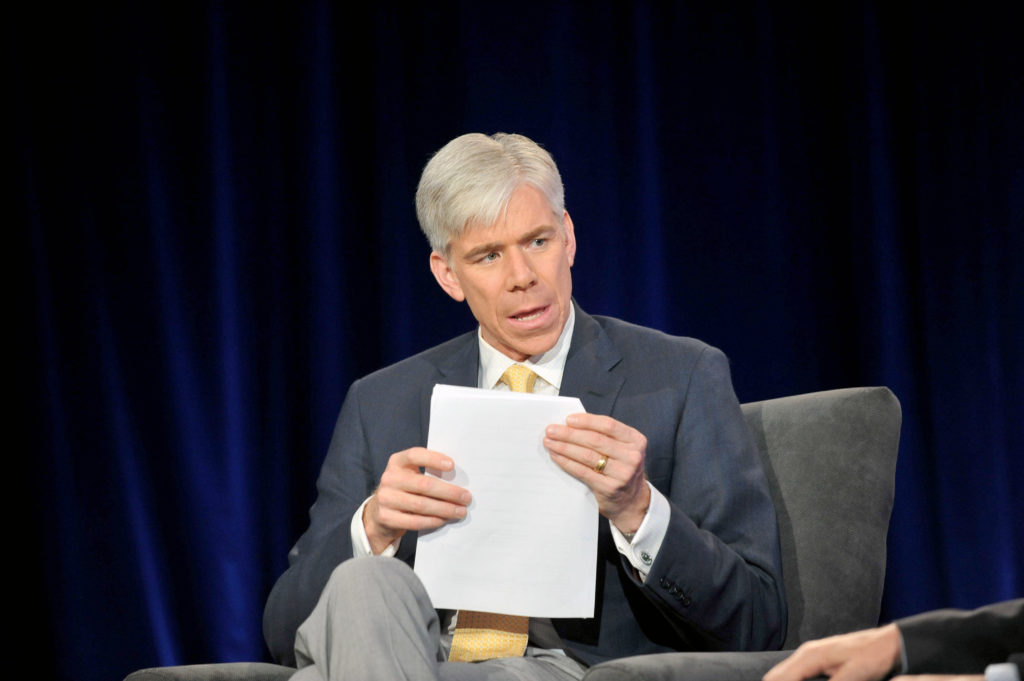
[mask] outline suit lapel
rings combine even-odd
[[[452,351],[437,362],[439,377],[436,383],[424,386],[421,396],[421,431],[424,436],[424,447],[429,429],[430,403],[434,384],[443,384],[467,387],[477,387],[479,358],[479,348],[477,340],[477,333],[473,331],[465,334],[454,342],[454,347]]]
[[[615,401],[625,379],[621,372],[615,370],[622,358],[614,344],[597,321],[576,306],[576,318],[572,340],[564,371],[560,395],[579,397],[588,413],[610,414]]]

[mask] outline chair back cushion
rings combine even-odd
[[[764,459],[766,471],[779,522],[783,570],[789,617],[784,648],[791,649],[810,639],[875,626],[879,616],[885,571],[887,531],[893,502],[895,469],[901,421],[901,406],[891,391],[884,387],[863,387],[819,392],[745,404],[741,407]]]

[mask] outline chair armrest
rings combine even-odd
[[[285,681],[297,671],[293,668],[265,663],[238,662],[240,663],[229,663],[174,666],[150,668],[136,671],[126,677],[125,681]]]
[[[694,653],[672,653],[654,654],[623,658],[599,664],[588,670],[583,681],[670,681],[682,679],[689,681],[760,681],[763,675],[777,663],[789,655],[793,651],[767,651],[763,652]]]

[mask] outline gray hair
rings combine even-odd
[[[455,138],[435,153],[424,168],[416,194],[416,209],[418,221],[433,250],[447,256],[451,241],[473,225],[489,226],[497,221],[517,188],[524,184],[532,185],[544,194],[553,211],[560,219],[564,211],[564,189],[558,169],[550,154],[535,142],[522,135],[499,133],[489,136],[476,132]]]

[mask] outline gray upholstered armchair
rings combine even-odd
[[[886,387],[843,389],[782,398],[742,405],[744,414],[762,454],[779,520],[784,577],[790,617],[784,648],[790,650],[806,640],[876,625],[878,617],[885,569],[886,537],[893,500],[894,477],[901,419],[900,403]],[[622,680],[757,681],[768,668],[788,654],[784,651],[756,653],[675,653],[639,656],[604,663],[589,670],[585,678],[594,681]],[[137,671],[127,678],[131,681],[283,681],[295,670],[257,662],[155,668]]]

